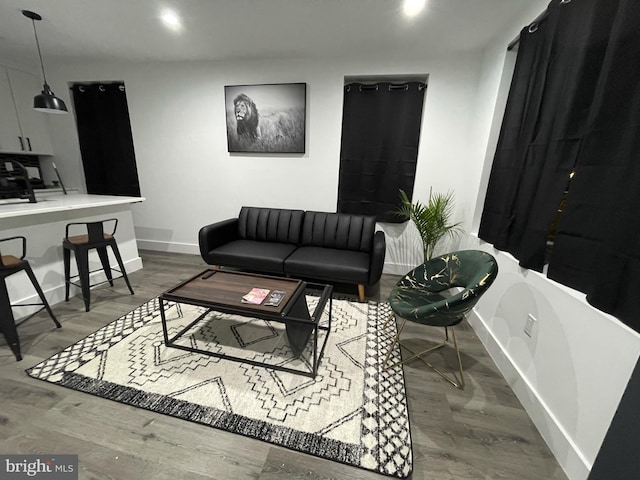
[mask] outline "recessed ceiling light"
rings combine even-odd
[[[405,15],[409,17],[413,17],[419,14],[424,8],[426,4],[426,0],[404,0],[403,5],[403,10]]]
[[[179,31],[183,28],[179,17],[177,13],[172,10],[167,9],[161,12],[160,18],[164,25],[168,28],[174,31]]]

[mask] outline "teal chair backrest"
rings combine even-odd
[[[494,257],[487,252],[476,250],[462,250],[438,256],[417,267],[402,278],[393,289],[390,295],[390,305],[397,316],[420,323],[439,326],[451,326],[460,322],[494,281],[498,272],[498,264]],[[461,291],[445,295],[441,293],[456,287],[462,287]]]

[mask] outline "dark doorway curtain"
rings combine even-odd
[[[92,194],[140,196],[140,191],[125,88],[122,82],[107,83],[75,84],[72,89],[79,139],[86,184],[88,193]]]
[[[565,191],[564,208],[559,218],[549,259],[548,277],[588,294],[586,300],[640,330],[640,321],[632,316],[630,298],[631,290],[640,280],[640,244],[638,215],[632,214],[640,196],[639,162],[640,86],[640,3],[629,0],[591,0],[571,1],[553,0],[549,5],[546,18],[541,24],[522,29],[517,62],[487,193],[479,233],[481,238],[514,255],[522,266],[540,271],[544,265],[550,231]]]
[[[378,222],[400,222],[404,220],[392,213],[400,204],[399,189],[404,190],[411,199],[413,191],[424,98],[425,83],[411,82],[399,84],[382,82],[374,85],[354,83],[345,85],[337,212],[375,215]]]

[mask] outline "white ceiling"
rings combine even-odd
[[[387,56],[413,56],[481,48],[506,28],[513,29],[514,20],[531,7],[531,0],[430,0],[423,14],[409,21],[402,15],[401,0],[0,0],[0,61],[27,68],[38,67],[38,61],[31,21],[22,15],[21,10],[26,9],[39,13],[44,19],[36,24],[45,65],[57,61],[128,61],[132,62],[314,57],[368,55]],[[169,31],[158,21],[159,13],[162,7],[171,7],[181,15],[184,29],[178,34]]]

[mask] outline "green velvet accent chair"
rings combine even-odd
[[[389,319],[402,319],[392,346],[386,356],[383,367],[385,369],[417,359],[421,360],[454,386],[463,389],[465,384],[459,350],[453,327],[461,322],[495,280],[498,272],[498,263],[491,254],[477,250],[460,250],[435,257],[414,269],[403,277],[393,288],[389,300],[393,313]],[[408,321],[425,325],[445,328],[445,341],[416,354],[399,338]],[[458,364],[458,375],[446,375],[425,360],[424,356],[449,344],[449,331],[450,327]],[[390,364],[389,360],[396,346],[402,347],[411,353],[411,357]]]

